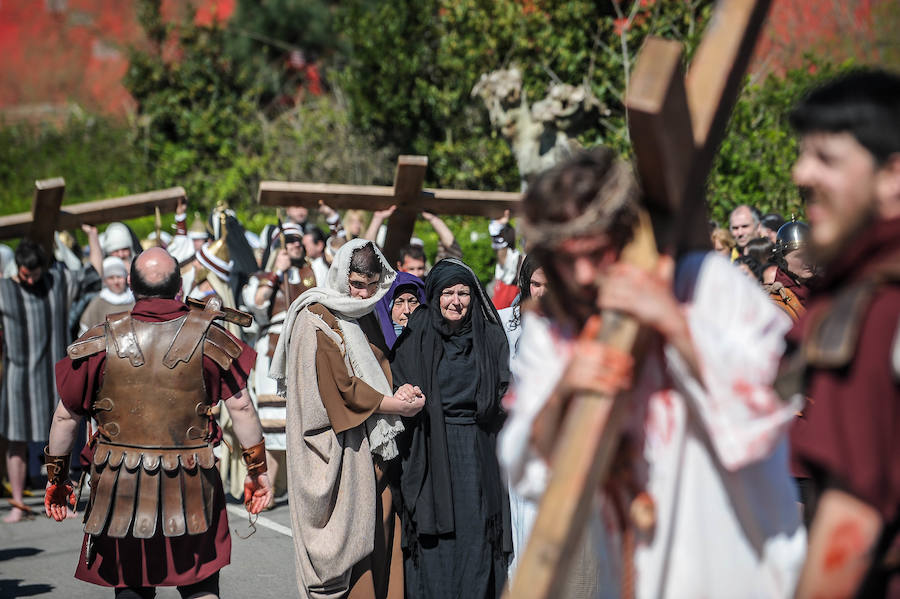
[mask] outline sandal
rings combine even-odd
[[[35,517],[35,513],[32,508],[25,504],[20,502],[13,499],[6,499],[12,508],[20,509],[23,513],[22,520],[30,520]]]

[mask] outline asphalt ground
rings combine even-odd
[[[78,599],[115,596],[112,589],[93,585],[77,580],[73,577],[83,538],[81,517],[57,523],[43,514],[42,496],[26,497],[25,502],[37,514],[34,519],[13,524],[0,523],[0,599],[25,597]],[[299,597],[295,581],[293,540],[290,536],[290,516],[286,495],[278,499],[274,508],[261,514],[254,534],[245,540],[238,537],[249,532],[247,513],[241,504],[229,498],[228,514],[232,537],[231,564],[222,570],[220,576],[220,591],[223,598],[269,597],[288,598]],[[175,589],[160,587],[156,596],[161,599],[176,599],[180,596]],[[0,499],[0,518],[8,513],[6,499]]]

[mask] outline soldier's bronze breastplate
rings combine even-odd
[[[214,316],[213,312],[196,310],[176,320],[160,323],[147,323],[134,320],[126,313],[108,316],[106,327],[106,364],[102,386],[91,410],[99,425],[100,437],[95,449],[91,477],[91,496],[85,514],[85,533],[118,537],[151,538],[160,528],[166,537],[205,533],[213,519],[213,502],[219,480],[212,447],[208,440],[207,399],[203,377],[204,344],[211,341],[208,330]]]
[[[110,331],[107,337],[106,367],[101,388],[93,405],[95,417],[103,434],[113,443],[150,448],[198,447],[206,444],[209,422],[202,364],[202,336],[204,332],[182,330],[187,320],[185,316],[175,320],[158,323],[142,322],[130,318],[118,324],[119,331]],[[177,341],[197,345],[187,362],[179,361],[169,367],[164,362],[166,354]]]

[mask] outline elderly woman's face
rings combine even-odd
[[[440,308],[442,317],[450,323],[460,323],[464,318],[467,313],[471,300],[470,289],[467,285],[460,283],[443,289],[440,296]]]
[[[414,294],[406,292],[397,296],[392,304],[391,317],[393,322],[401,326],[405,327],[408,321],[409,316],[419,305],[419,300]]]

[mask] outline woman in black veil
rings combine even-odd
[[[512,546],[510,532],[508,499],[496,456],[496,437],[505,417],[500,401],[510,380],[507,340],[496,311],[472,270],[458,259],[443,259],[430,271],[425,288],[426,306],[415,311],[398,340],[392,368],[395,387],[408,383],[421,387],[426,397],[425,407],[416,417],[406,420],[407,442],[402,454],[400,494],[404,544],[404,561],[407,596],[419,598],[454,597],[488,598],[501,596]]]

